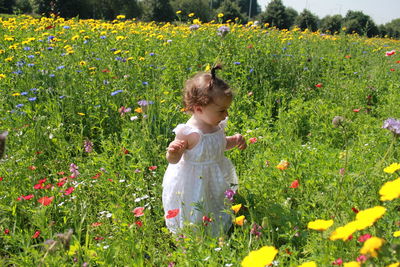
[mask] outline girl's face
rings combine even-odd
[[[205,106],[199,107],[197,107],[197,113],[199,117],[200,118],[207,124],[211,126],[218,126],[220,122],[224,120],[228,115],[228,110],[230,106],[232,101],[232,97],[224,96],[220,97],[214,97],[213,102]],[[196,109],[195,107],[195,111],[196,113]]]

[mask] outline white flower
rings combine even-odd
[[[221,249],[222,248],[218,247],[213,250],[217,251],[220,251]]]

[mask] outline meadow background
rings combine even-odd
[[[263,25],[226,23],[230,31],[222,35],[218,22],[203,24],[199,21],[159,24],[125,20],[123,15],[112,21],[47,18],[38,18],[22,15],[0,18],[0,132],[8,131],[6,154],[0,162],[0,264],[4,266],[102,266],[239,266],[249,252],[265,246],[272,246],[279,250],[272,264],[276,266],[296,266],[313,260],[319,267],[356,261],[364,242],[360,237],[368,234],[385,240],[376,257],[366,254],[359,264],[366,266],[387,266],[400,261],[400,242],[397,234],[400,228],[399,199],[380,201],[379,191],[383,184],[396,178],[396,173],[384,173],[384,168],[399,161],[399,137],[381,126],[389,118],[400,118],[400,57],[396,52],[400,44],[398,40],[363,37],[341,33],[334,35],[298,30],[279,30]],[[227,236],[211,237],[202,232],[208,225],[196,226],[200,231],[185,230],[182,236],[172,236],[165,227],[161,198],[161,182],[166,167],[165,148],[174,137],[172,129],[189,118],[182,110],[181,89],[185,80],[199,71],[207,71],[214,63],[222,63],[224,69],[217,74],[234,88],[235,99],[231,108],[227,134],[242,133],[251,141],[245,151],[233,150],[226,153],[235,165],[240,181],[239,189],[232,204],[242,204],[242,208],[231,218],[246,217],[242,225],[235,225]],[[386,213],[371,226],[344,240],[329,240],[333,230],[354,220],[356,212],[377,206],[386,207]],[[308,223],[317,219],[334,220],[334,225],[325,231],[308,230]],[[341,115],[340,125],[335,127],[331,121]],[[277,168],[283,159],[290,164],[284,168]],[[142,206],[144,215],[132,211]]]

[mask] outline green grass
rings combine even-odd
[[[249,252],[267,245],[276,247],[279,252],[275,259],[282,266],[296,266],[311,259],[321,266],[328,266],[339,257],[345,262],[355,261],[362,246],[357,240],[360,235],[368,233],[386,240],[377,258],[368,258],[365,266],[384,266],[399,261],[399,239],[392,234],[399,229],[399,200],[381,202],[378,193],[383,184],[398,177],[384,172],[384,168],[399,160],[399,141],[381,125],[388,118],[400,118],[399,55],[385,56],[385,52],[399,48],[400,42],[388,39],[368,39],[352,35],[331,36],[297,31],[287,32],[230,25],[231,31],[226,37],[217,36],[217,24],[202,25],[198,31],[189,31],[189,24],[161,25],[122,21],[107,22],[19,16],[0,19],[0,70],[0,131],[9,131],[6,155],[0,162],[0,249],[0,264],[9,266],[60,265],[168,266],[172,261],[178,266],[238,266]],[[200,230],[185,229],[182,237],[172,236],[165,227],[161,198],[161,184],[166,165],[165,148],[174,137],[171,129],[189,119],[182,109],[181,90],[185,79],[215,63],[223,63],[224,69],[218,74],[234,88],[235,98],[231,108],[227,134],[242,133],[248,138],[258,137],[245,151],[231,150],[226,155],[233,161],[240,180],[239,191],[234,204],[242,203],[244,207],[237,216],[246,215],[244,226],[235,226],[230,233],[220,238],[214,238],[203,234],[204,226],[197,226]],[[387,209],[384,216],[368,229],[355,233],[351,241],[330,241],[329,237],[333,230],[355,219],[353,208],[363,210],[380,205]],[[307,223],[317,219],[334,219],[334,225],[323,233],[307,229]],[[153,101],[142,113],[135,111],[141,99]],[[344,116],[344,127],[335,128],[332,124],[334,116]],[[71,180],[69,168],[72,163],[78,165],[80,174]],[[254,223],[263,226],[259,239],[250,233]],[[136,218],[131,210],[140,206],[145,206],[144,216]],[[281,171],[275,167],[282,159],[291,163],[287,170]],[[49,189],[33,189],[39,180],[45,178]],[[44,196],[54,198],[50,205],[44,206],[37,201]],[[85,153],[84,140],[93,142],[93,152]],[[131,112],[121,115],[118,111],[122,106],[132,108]],[[70,229],[74,230],[70,242],[65,242],[65,234]],[[18,196],[34,195],[33,199],[17,201]],[[299,181],[299,188],[289,188],[294,179]],[[75,188],[71,194],[65,196],[65,189]],[[65,184],[57,186],[64,176]],[[37,230],[41,235],[32,238]],[[345,167],[345,175],[338,173]]]

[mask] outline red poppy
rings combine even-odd
[[[396,70],[393,68],[391,68],[390,71],[392,71],[392,72]]]
[[[399,60],[397,61],[395,62],[399,64],[400,64],[400,60]]]
[[[138,220],[140,221],[136,221],[135,223],[138,227],[142,227],[143,225],[142,221]]]
[[[45,178],[43,179],[41,179],[37,182],[40,184],[41,184],[45,183],[47,179]]]
[[[43,185],[41,183],[37,183],[39,184],[34,185],[34,189],[43,189]]]
[[[97,179],[103,174],[101,173],[98,173],[90,178],[94,179]]]
[[[3,177],[0,177],[0,181],[3,181]]]
[[[28,167],[30,170],[36,170],[37,167],[32,165]]]
[[[16,199],[19,201],[23,199],[25,200],[29,200],[33,198],[35,196],[32,194],[24,196],[22,195]]]
[[[73,187],[68,187],[70,188],[66,189],[64,195],[69,195],[73,192],[75,188]]]
[[[353,109],[353,113],[354,112],[358,113],[361,109]]]
[[[100,222],[94,222],[94,224],[93,222],[91,226],[93,227],[97,227],[103,224]]]
[[[45,206],[48,206],[53,201],[54,197],[55,196],[47,197],[46,196],[41,198],[37,201],[40,203]]]
[[[113,180],[111,179],[107,179],[108,181],[113,182]]]
[[[345,240],[347,241],[348,240],[352,240],[353,239],[353,235],[349,235],[351,236],[347,236],[349,237]]]
[[[352,207],[352,211],[357,214],[359,211],[359,210],[354,207]]]
[[[323,86],[322,83],[319,83],[315,85],[315,87],[320,88]]]
[[[176,217],[179,213],[179,207],[178,209],[168,210],[167,212],[166,219],[170,219]]]
[[[298,188],[299,184],[298,180],[295,180],[291,183],[290,188]]]
[[[62,187],[65,183],[65,181],[61,181],[57,183],[58,188],[59,187]]]
[[[351,58],[351,55],[346,55],[345,58],[347,58],[347,59]]]
[[[255,137],[251,137],[253,138],[249,138],[249,143],[252,144],[257,142],[257,138]]]
[[[136,207],[132,212],[134,213],[135,217],[139,217],[144,215],[143,210],[146,208],[142,207]]]
[[[102,72],[105,73],[109,73],[111,71],[107,69],[103,69]]]
[[[4,231],[4,234],[7,235],[8,235],[10,231],[7,227]]]
[[[104,240],[105,238],[101,236],[97,236],[93,238],[98,241],[100,240]]]
[[[32,237],[33,238],[35,239],[39,237],[41,232],[40,231],[36,231]]]
[[[150,166],[149,169],[151,171],[153,171],[157,169],[159,167],[155,166]]]

